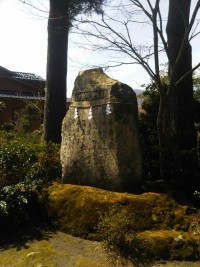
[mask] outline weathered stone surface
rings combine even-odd
[[[63,175],[63,181],[67,183],[93,186],[118,191],[129,191],[137,184],[141,182],[141,160],[138,136],[137,119],[137,101],[134,91],[128,86],[110,78],[100,69],[92,69],[80,73],[76,79],[74,89],[72,95],[72,102],[66,115],[63,121],[62,131],[61,159]]]

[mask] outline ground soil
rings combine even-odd
[[[17,242],[6,244],[0,246],[0,267],[123,267],[140,267],[138,266],[153,267],[200,267],[200,262],[164,262],[144,264],[140,265],[139,263],[133,263],[114,254],[105,250],[102,243],[94,241],[85,240],[80,238],[71,236],[61,232],[51,232],[49,231],[42,235],[41,238],[33,239],[30,241],[28,236],[23,237],[26,241],[21,243]]]

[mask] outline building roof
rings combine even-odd
[[[0,67],[0,75],[5,75],[13,78],[25,80],[30,80],[45,81],[41,76],[36,75],[32,73],[20,72],[11,71],[1,66]]]

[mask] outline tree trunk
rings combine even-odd
[[[48,22],[48,43],[47,66],[46,89],[45,109],[44,116],[44,141],[48,142],[61,143],[61,129],[62,121],[65,115],[66,111],[66,93],[67,59],[68,37],[69,28],[68,11],[68,1],[64,0],[50,0],[50,10]]]
[[[191,0],[169,0],[169,10],[167,27],[167,31],[169,55],[169,71],[170,85],[163,86],[160,91],[160,104],[158,116],[158,129],[160,148],[160,158],[161,174],[162,178],[173,181],[184,186],[191,181],[191,171],[194,166],[196,143],[196,137],[194,125],[193,102],[193,90],[192,73],[186,76],[183,81],[176,85],[176,82],[186,73],[192,68],[192,58],[191,47],[188,41],[178,64],[176,67],[176,62],[189,21],[189,17]]]

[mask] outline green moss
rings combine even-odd
[[[188,234],[189,233],[166,230],[162,230],[164,231],[146,231],[138,234],[137,237],[139,241],[144,243],[146,244],[145,249],[146,257],[150,257],[156,259],[180,260],[193,260],[198,258],[198,247],[196,241]]]
[[[187,213],[187,206],[182,206],[166,195],[155,193],[146,193],[139,195],[112,192],[92,187],[54,183],[42,193],[41,200],[46,206],[46,208],[50,217],[57,222],[58,226],[63,230],[74,235],[86,237],[90,237],[97,232],[97,228],[100,216],[106,213],[112,206],[116,207],[120,210],[125,210],[132,221],[132,225],[135,231],[141,231],[153,229],[166,229],[187,230],[189,226],[189,221]]]
[[[79,267],[101,267],[100,265],[95,262],[92,261],[86,258],[82,258],[84,257],[80,258],[76,261],[76,265],[74,266]]]
[[[31,248],[29,247],[26,249],[21,249],[19,250],[15,248],[14,248],[7,250],[5,254],[4,251],[0,251],[0,266],[11,266],[10,264],[12,263],[12,267],[22,267],[33,266],[37,266],[42,265],[40,266],[56,267],[56,266],[53,261],[53,258],[56,253],[56,251],[54,248],[54,246],[44,239],[43,241],[38,241],[36,245],[35,243]]]
[[[125,253],[134,257],[153,258],[176,259],[196,259],[197,249],[200,240],[199,236],[195,236],[196,232],[188,234],[186,233],[191,225],[193,215],[188,215],[188,206],[179,204],[169,196],[165,194],[153,193],[150,192],[138,195],[123,193],[112,192],[96,188],[86,186],[70,185],[57,183],[53,183],[40,194],[40,200],[46,207],[49,217],[54,220],[60,229],[73,235],[86,238],[106,241],[107,244]],[[182,235],[179,241],[175,239]]]
[[[16,248],[14,244],[12,247],[5,246],[0,248],[0,266],[3,267],[52,267],[62,266],[99,267],[104,266],[109,267],[114,266],[118,266],[116,258],[111,254],[108,255],[103,248],[101,243],[97,242],[85,240],[67,235],[61,232],[51,233],[53,232],[47,232],[43,238],[46,240],[32,240],[28,242],[24,243],[19,243]],[[123,266],[120,263],[119,266]]]

